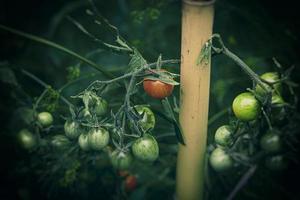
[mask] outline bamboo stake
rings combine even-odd
[[[181,95],[180,117],[180,121],[186,145],[180,145],[179,150],[177,164],[177,175],[176,194],[178,200],[198,200],[203,198],[204,174],[204,166],[206,146],[208,117],[209,99],[210,73],[210,55],[207,62],[197,63],[197,59],[203,46],[211,38],[212,32],[214,10],[213,5],[214,1],[206,1],[200,0],[196,1],[187,0],[183,0],[182,25],[181,69],[181,87],[180,91]]]

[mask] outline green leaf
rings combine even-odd
[[[196,62],[197,64],[198,65],[203,63],[207,65],[209,62],[210,57],[211,53],[211,41],[207,41],[203,46],[201,49],[201,50]]]
[[[160,81],[167,84],[174,85],[179,85],[179,83],[172,79],[164,76],[158,77],[152,76],[149,76],[145,77],[145,79],[150,80],[156,81]]]
[[[131,71],[137,69],[138,69],[143,66],[147,65],[147,62],[146,61],[137,49],[134,48],[133,53],[131,56],[132,57],[129,63],[129,68]]]
[[[14,73],[10,68],[6,67],[2,68],[0,68],[0,80],[5,83],[9,84],[13,86],[18,86],[18,83],[16,77]]]

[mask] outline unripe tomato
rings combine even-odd
[[[248,92],[247,92],[239,94],[233,101],[232,108],[234,113],[237,118],[243,121],[251,121],[256,119],[260,113],[260,104],[258,100],[256,99],[254,95]]]
[[[222,149],[217,147],[218,148],[214,149],[210,156],[210,158],[209,160],[211,165],[214,170],[218,172],[222,172],[227,170],[233,167],[233,162],[230,156]]]
[[[82,131],[79,123],[75,121],[69,120],[67,120],[64,125],[64,130],[67,137],[71,139],[77,139],[81,132]]]
[[[57,136],[53,136],[51,141],[51,145],[57,150],[61,151],[65,150],[70,147],[71,143],[69,139],[64,135],[55,135]]]
[[[262,149],[268,152],[277,152],[281,150],[282,144],[281,139],[277,132],[277,131],[273,130],[275,131],[269,131],[265,134],[264,134],[260,140],[260,145]]]
[[[129,168],[133,160],[131,155],[130,152],[126,152],[118,150],[116,150],[110,155],[111,162],[114,168],[120,170],[124,170]]]
[[[283,103],[285,103],[283,99],[280,95],[274,94],[272,96],[271,103],[274,105],[281,106],[285,104]]]
[[[159,154],[159,147],[157,142],[154,137],[148,134],[145,134],[144,136],[138,139],[133,143],[132,148],[133,155],[140,160],[143,161],[153,162],[154,161],[158,158]]]
[[[17,138],[19,143],[22,147],[23,148],[29,150],[34,148],[37,144],[37,140],[35,136],[28,130],[27,129],[23,129],[18,133]]]
[[[80,135],[78,139],[78,143],[80,147],[83,151],[88,151],[90,148],[89,143],[89,139],[88,134],[83,133],[81,134]]]
[[[222,125],[224,126],[219,127],[216,132],[214,137],[215,143],[221,146],[226,147],[232,144],[233,140],[233,133],[234,131],[231,126],[227,125]]]
[[[132,175],[128,176],[127,176],[125,180],[125,189],[127,192],[131,192],[132,191],[136,188],[137,184],[137,180],[136,176]]]
[[[277,72],[268,72],[263,74],[259,77],[265,81],[271,84],[275,84],[273,86],[276,93],[280,94],[282,90],[282,84],[280,82],[276,83],[276,82],[280,80],[279,75]],[[266,93],[266,92],[261,86],[257,85],[256,84],[255,91],[260,95],[265,95]],[[271,89],[269,85],[265,83],[264,82],[264,86]]]
[[[95,104],[93,106],[93,111],[97,114],[95,115],[101,116],[106,114],[108,110],[108,104],[106,100],[100,97],[95,101]]]
[[[92,128],[88,133],[88,140],[90,148],[94,150],[100,150],[104,148],[104,147],[108,145],[110,137],[108,131],[102,128]]]
[[[52,125],[53,121],[53,119],[52,115],[48,112],[42,112],[38,114],[37,119],[40,124],[44,127],[50,127],[48,126]]]
[[[154,80],[148,79],[146,78],[148,77],[144,78],[143,83],[144,91],[150,96],[157,99],[162,99],[171,95],[173,91],[174,87],[175,86],[167,83],[165,83],[159,80]],[[164,70],[159,70],[162,71],[166,71]]]
[[[151,109],[145,106],[141,105],[139,105],[133,106],[140,115],[144,114],[142,119],[138,121],[138,125],[145,131],[153,129],[155,125],[155,118],[154,114],[151,110]]]
[[[285,159],[282,155],[275,155],[277,156],[273,156],[266,158],[265,162],[265,166],[269,169],[275,171],[277,171],[285,169],[287,167],[287,163]]]

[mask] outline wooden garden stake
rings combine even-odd
[[[210,52],[203,62],[199,62],[200,51],[205,44],[211,37],[212,33],[214,9],[213,8],[214,1],[194,0],[183,0],[182,23],[182,35],[181,58],[181,72],[180,123],[182,128],[185,141],[185,145],[180,144],[177,163],[177,170],[176,199],[181,200],[199,200],[203,198],[204,174],[204,165],[206,149],[209,100],[210,74]]]

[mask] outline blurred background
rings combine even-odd
[[[0,118],[1,125],[0,154],[1,158],[0,171],[1,176],[0,199],[61,199],[65,198],[82,199],[114,199],[109,197],[113,190],[105,189],[112,187],[109,182],[113,177],[103,172],[102,175],[107,177],[97,182],[92,175],[88,173],[88,168],[80,172],[82,176],[70,187],[65,187],[58,189],[53,184],[51,173],[45,173],[42,181],[39,170],[44,170],[41,162],[34,162],[40,158],[32,157],[16,147],[14,134],[20,129],[20,123],[16,119],[20,113],[16,109],[22,106],[19,100],[15,98],[13,91],[15,87],[14,78],[31,96],[37,96],[42,92],[42,88],[19,73],[20,69],[26,69],[54,87],[59,88],[65,83],[68,72],[67,68],[78,63],[76,59],[56,50],[0,30],[0,67],[10,66],[14,74],[2,72],[0,85],[1,89]],[[295,66],[292,76],[295,82],[299,82],[300,70],[299,48],[300,14],[297,6],[297,2],[291,1],[287,3],[267,0],[242,1],[234,0],[220,1],[216,1],[214,31],[221,34],[226,45],[246,62],[255,71],[259,74],[276,69],[272,60],[273,56],[280,62],[285,69],[293,65]],[[111,33],[94,25],[85,11],[89,6],[88,1],[60,0],[48,1],[44,0],[36,1],[0,0],[0,23],[7,26],[49,39],[77,52],[82,55],[86,55],[90,52],[97,50],[90,58],[104,67],[108,70],[117,75],[124,71],[129,61],[127,56],[114,54],[108,51],[101,50],[100,46],[77,29],[66,17],[70,15],[105,41],[112,41]],[[146,60],[153,63],[161,52],[163,59],[180,58],[181,4],[180,0],[152,0],[148,1],[136,0],[121,0],[109,1],[95,0],[96,4],[102,15],[118,28],[120,32],[130,43],[138,48]],[[221,56],[213,58],[212,71],[210,105],[210,117],[222,110],[230,107],[233,98],[239,93],[252,86],[251,80],[230,60]],[[300,193],[298,187],[299,173],[299,165],[291,164],[289,169],[275,174],[261,173],[254,177],[236,199],[300,199]],[[152,199],[156,198],[165,199],[172,199],[174,192],[174,175],[174,165],[168,179],[163,184],[159,182],[146,191],[141,185],[139,191],[128,196],[132,199]],[[76,94],[89,85],[91,79],[70,88],[64,92],[65,97]],[[215,129],[229,120],[225,115],[209,126],[209,143]],[[217,189],[219,183],[215,183],[216,193],[209,199],[224,199],[224,194],[228,194],[232,188]],[[80,69],[82,74],[93,73],[93,69],[83,64]],[[168,67],[173,72],[179,72],[179,65]],[[151,177],[141,177],[141,182],[147,182]],[[175,164],[176,155],[170,158]],[[102,78],[100,74],[93,79]]]

